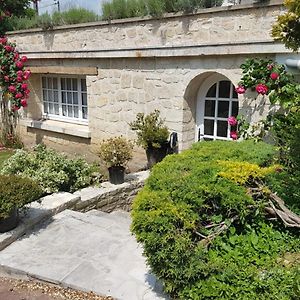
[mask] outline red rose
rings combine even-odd
[[[14,59],[16,62],[19,58],[19,53],[17,51],[14,55]]]
[[[13,51],[13,47],[9,46],[11,45],[6,45],[5,47],[4,45],[4,49],[8,52],[12,52]]]
[[[21,108],[16,105],[13,105],[12,108],[13,111],[17,111]]]
[[[19,99],[23,97],[23,94],[19,92],[15,95],[16,100],[17,99]]]
[[[0,43],[4,45],[5,44],[7,43],[7,38],[6,37],[2,37],[1,39],[0,37]]]
[[[23,56],[22,55],[21,60],[23,63],[27,62],[28,59],[27,56]]]
[[[16,72],[17,76],[22,77],[23,75],[23,71],[21,70],[19,70]]]
[[[23,91],[25,95],[29,95],[30,94],[30,90],[26,89],[28,90],[25,90]]]
[[[258,93],[263,95],[267,94],[268,90],[268,87],[266,85],[262,84],[258,84],[256,87],[257,94]]]
[[[14,93],[16,92],[16,87],[12,85],[8,87],[9,92]]]
[[[271,73],[270,77],[272,80],[276,80],[279,76],[279,74],[275,72]]]
[[[10,80],[9,76],[5,75],[4,77],[4,81],[7,82],[11,81]]]
[[[16,67],[20,69],[24,68],[23,67],[23,62],[19,61],[16,62]]]
[[[274,66],[272,65],[274,64],[270,64],[267,66],[268,70],[272,70]]]
[[[22,99],[20,102],[22,107],[27,107],[28,103],[27,105],[27,100],[26,99]]]
[[[27,83],[23,83],[21,86],[22,91],[23,90],[27,90],[28,88],[28,84]]]
[[[23,82],[23,78],[19,76],[17,78],[17,82],[19,82],[19,83]]]
[[[232,131],[230,132],[230,136],[233,140],[237,140],[238,136],[238,135],[236,131]]]
[[[245,87],[244,87],[240,85],[239,86],[235,88],[235,91],[239,94],[244,94],[246,91]]]
[[[23,78],[26,80],[28,80],[31,74],[31,71],[30,70],[26,70],[24,73]]]

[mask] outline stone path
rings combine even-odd
[[[124,212],[116,212],[108,214],[97,211],[92,211],[84,213],[66,210],[53,217],[51,221],[15,242],[0,253],[0,265],[4,270],[20,274],[27,274],[36,278],[69,287],[85,291],[92,291],[101,295],[105,295],[124,300],[150,300],[167,299],[160,294],[161,288],[153,275],[147,269],[141,248],[129,232],[130,220],[129,215]]]

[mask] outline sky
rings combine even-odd
[[[104,0],[59,0],[61,8],[62,11],[67,9],[71,7],[83,7],[92,10],[98,14],[101,14],[101,2]],[[50,13],[57,10],[57,5],[53,5],[55,1],[56,0],[42,0],[39,2],[39,6],[40,14],[41,14],[47,11]]]

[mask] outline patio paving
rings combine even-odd
[[[92,291],[100,295],[112,296],[117,299],[130,300],[149,300],[168,299],[160,293],[162,292],[161,286],[146,266],[145,259],[142,255],[142,249],[131,234],[129,229],[130,223],[129,215],[124,212],[118,212],[107,214],[97,211],[83,213],[67,210],[56,216],[39,228],[10,245],[0,253],[0,266],[6,271],[18,274],[25,274],[42,280],[85,291]]]

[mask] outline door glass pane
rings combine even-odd
[[[220,81],[219,84],[219,98],[230,98],[230,92],[231,82],[229,81]]]
[[[85,79],[81,79],[81,90],[83,91],[87,91],[86,82],[86,80]]]
[[[204,122],[204,134],[207,135],[213,135],[214,131],[214,120],[209,120],[205,119]]]
[[[55,115],[59,115],[59,105],[58,104],[54,104],[54,107]]]
[[[72,87],[73,91],[76,91],[77,89],[77,79],[72,79]]]
[[[72,93],[71,92],[67,92],[67,102],[68,104],[72,104]]]
[[[47,113],[48,113],[48,103],[44,102],[44,112]]]
[[[47,96],[48,101],[54,102],[53,101],[53,92],[50,90],[48,90],[48,98]]]
[[[42,87],[45,88],[46,88],[46,78],[44,77],[42,77]]]
[[[57,78],[53,78],[53,87],[54,89],[58,89],[58,87]]]
[[[83,118],[83,119],[87,119],[87,109],[88,108],[84,107],[82,108]]]
[[[229,117],[229,101],[218,101],[218,117],[227,118]]]
[[[66,92],[62,92],[62,103],[66,103]]]
[[[73,102],[74,104],[78,104],[78,93],[76,92],[74,93],[73,94]]]
[[[228,122],[226,121],[217,121],[217,136],[222,137],[227,137]]]
[[[72,106],[68,106],[68,117],[73,117],[73,111]]]
[[[238,102],[237,101],[233,101],[232,104],[232,114],[231,115],[236,117],[238,114]]]
[[[75,106],[74,109],[74,117],[77,118],[79,117],[79,110],[77,106]]]
[[[66,79],[65,78],[61,78],[61,88],[62,90],[66,90]]]
[[[71,90],[72,86],[71,88],[72,82],[73,81],[69,78],[65,80],[67,80],[67,90]]]
[[[216,84],[215,84],[208,90],[210,91],[208,91],[206,96],[209,97],[216,97]]]
[[[50,114],[54,114],[54,107],[53,103],[49,103],[49,112]]]
[[[206,100],[205,103],[205,114],[203,115],[213,117],[215,116],[215,105],[216,101],[214,100]]]
[[[47,101],[48,100],[47,95],[47,91],[45,90],[43,90],[43,101]]]
[[[54,91],[54,102],[59,102],[58,93],[58,91]]]
[[[67,116],[67,107],[68,106],[64,105],[62,107],[62,112],[63,116]]]
[[[87,106],[87,94],[83,93],[82,96],[82,105]]]
[[[47,87],[48,89],[52,89],[52,79],[51,78],[47,78],[48,86]]]

